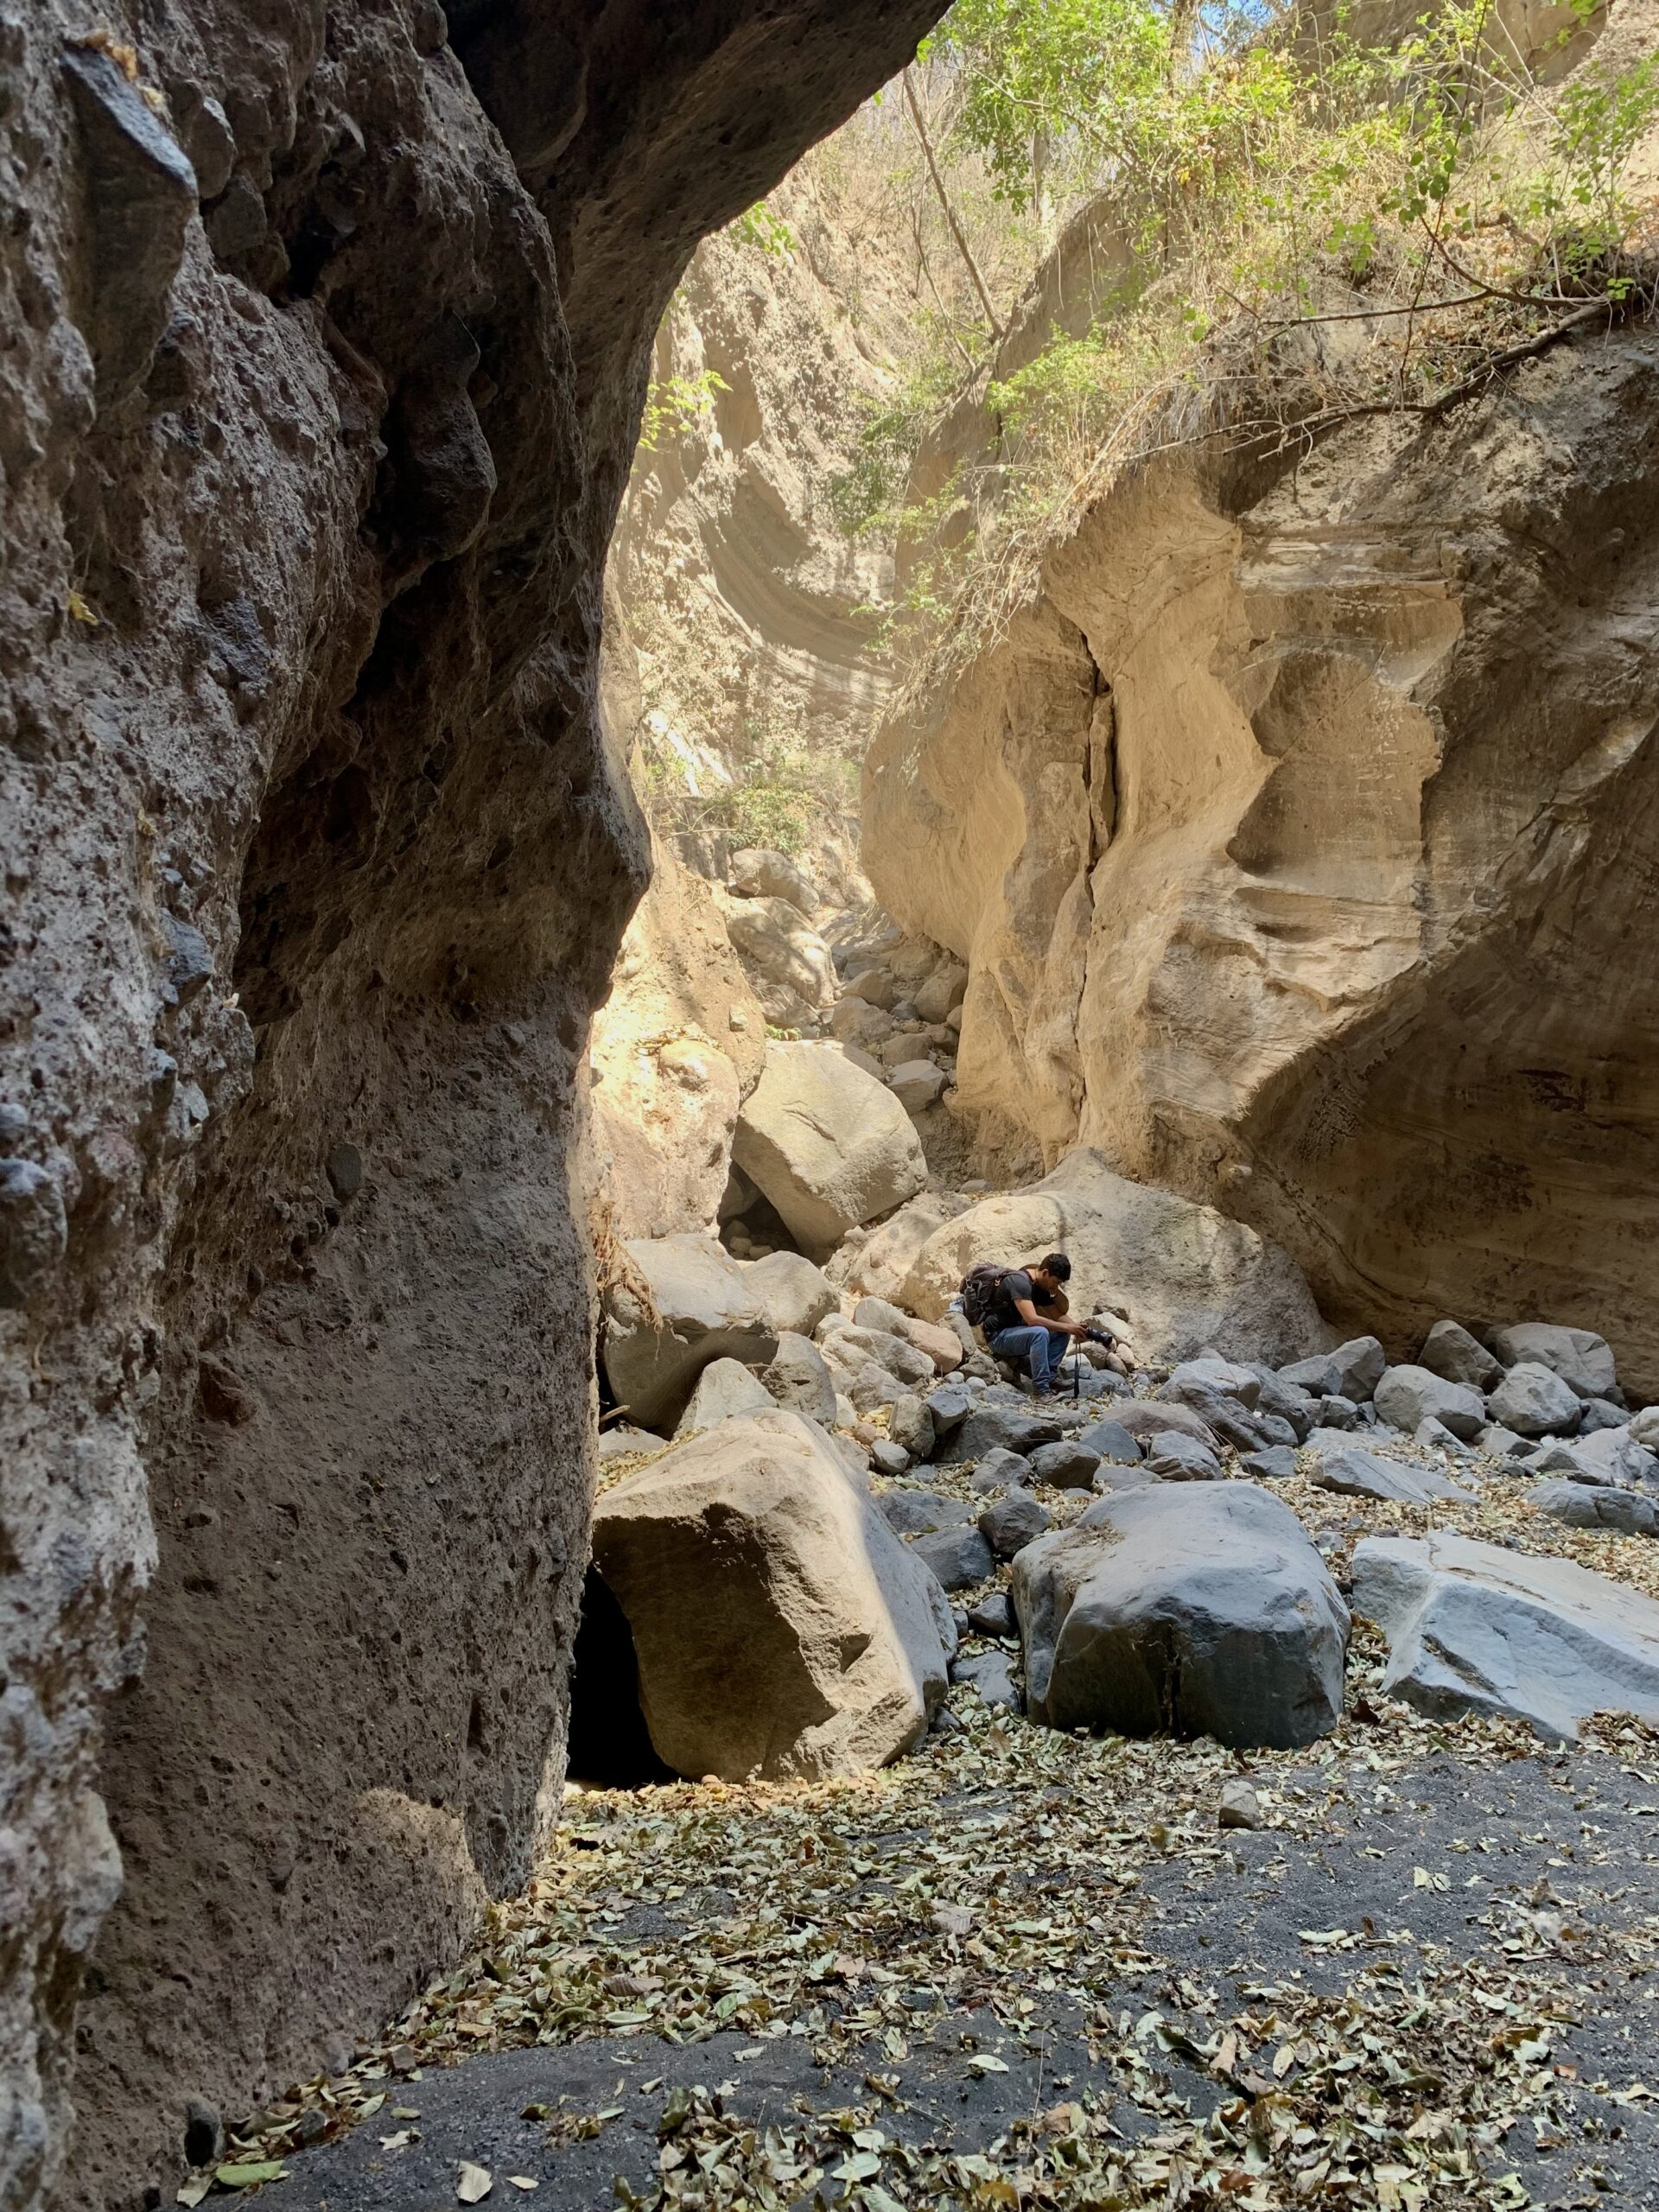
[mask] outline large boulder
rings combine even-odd
[[[849,1229],[899,1205],[925,1185],[927,1171],[919,1140],[907,1114],[888,1090],[827,1046],[773,1043],[760,1081],[740,1111],[734,1150],[737,1163],[772,1203],[800,1244],[818,1254],[828,1255]]]
[[[1480,1391],[1489,1390],[1497,1382],[1503,1371],[1501,1363],[1468,1331],[1454,1320],[1447,1319],[1435,1322],[1426,1334],[1417,1363],[1446,1380]]]
[[[777,1411],[725,1423],[664,1454],[601,1497],[594,1520],[594,1562],[627,1618],[638,1657],[640,1704],[657,1753],[679,1774],[735,1779],[842,1775],[882,1764],[917,1743],[944,1694],[946,1660],[927,1570],[893,1533],[819,1431],[796,1414]]]
[[[929,1319],[940,1317],[969,1267],[985,1259],[1019,1263],[1062,1248],[1071,1259],[1071,1305],[1078,1314],[1106,1307],[1129,1319],[1140,1357],[1170,1363],[1213,1348],[1230,1359],[1261,1358],[1275,1364],[1329,1339],[1306,1281],[1288,1255],[1253,1230],[1214,1210],[1115,1174],[1098,1153],[1084,1148],[1071,1152],[1050,1174],[1027,1190],[989,1198],[943,1226],[928,1240],[903,1284],[899,1300]]]
[[[727,868],[728,889],[743,899],[783,899],[810,919],[817,912],[819,900],[817,889],[803,869],[782,852],[771,849],[743,848],[733,854]]]
[[[1104,1726],[1131,1736],[1211,1734],[1226,1745],[1300,1746],[1327,1732],[1341,1713],[1349,1615],[1320,1555],[1290,1509],[1254,1484],[1236,1482],[1131,1488],[1102,1498],[1070,1529],[1039,1538],[1015,1557],[1012,1589],[1025,1647],[1028,1711],[1053,1727]]]
[[[816,1344],[803,1335],[791,1332],[779,1332],[776,1354],[760,1378],[773,1403],[804,1414],[827,1428],[835,1427],[836,1413],[835,1384],[828,1366]]]
[[[1533,1437],[1577,1433],[1582,1402],[1568,1383],[1552,1369],[1539,1362],[1522,1361],[1510,1367],[1487,1402],[1491,1420],[1518,1434]]]
[[[1449,1381],[1414,1363],[1390,1367],[1375,1386],[1374,1399],[1378,1416],[1391,1427],[1413,1435],[1425,1419],[1436,1419],[1461,1440],[1471,1441],[1486,1424],[1486,1408],[1478,1392]]]
[[[1352,1565],[1353,1611],[1382,1629],[1389,1645],[1383,1688],[1435,1717],[1473,1711],[1522,1718],[1548,1738],[1572,1740],[1582,1719],[1598,1711],[1629,1713],[1659,1721],[1659,1603],[1618,1582],[1563,1560],[1532,1557],[1446,1532],[1419,1538],[1367,1538],[1356,1545]]]
[[[1387,1355],[1380,1341],[1372,1335],[1344,1341],[1329,1352],[1295,1361],[1279,1369],[1281,1380],[1314,1397],[1341,1396],[1356,1404],[1370,1400],[1388,1365]]]
[[[751,1370],[731,1358],[721,1358],[703,1368],[674,1433],[677,1442],[729,1419],[769,1411],[776,1403],[762,1380]]]
[[[1592,1331],[1538,1323],[1525,1323],[1494,1331],[1491,1340],[1494,1351],[1506,1367],[1525,1363],[1539,1364],[1554,1371],[1582,1399],[1607,1396],[1618,1387],[1613,1354],[1605,1339]]]
[[[1017,1407],[993,1402],[977,1404],[935,1454],[939,1464],[977,1462],[998,1447],[1027,1457],[1046,1444],[1058,1441],[1061,1431],[1056,1423]]]
[[[1351,1433],[1315,1428],[1307,1440],[1308,1478],[1313,1486],[1338,1494],[1365,1497],[1387,1502],[1428,1503],[1448,1500],[1472,1503],[1473,1495],[1437,1471],[1422,1465],[1391,1459],[1363,1448]]]
[[[1643,1493],[1614,1487],[1602,1487],[1556,1477],[1539,1483],[1527,1493],[1526,1502],[1535,1510],[1569,1526],[1609,1531],[1624,1535],[1659,1535],[1659,1503]]]
[[[861,1243],[849,1242],[838,1251],[829,1269],[834,1280],[843,1281],[855,1296],[871,1294],[893,1301],[930,1238],[946,1223],[967,1211],[971,1201],[949,1193],[923,1192],[870,1231]]]
[[[772,897],[736,898],[715,893],[730,940],[770,1020],[789,1024],[835,1002],[837,982],[829,947],[798,908],[788,899]]]
[[[755,1262],[741,1263],[751,1294],[776,1332],[812,1337],[826,1317],[838,1309],[840,1296],[834,1284],[809,1260],[798,1253],[779,1250]]]
[[[654,1428],[669,1427],[683,1411],[702,1370],[717,1359],[730,1357],[749,1367],[765,1367],[777,1353],[778,1332],[756,1296],[749,1274],[710,1235],[686,1234],[659,1239],[637,1239],[626,1244],[627,1274],[607,1287],[604,1298],[604,1361],[612,1392],[639,1423]]]

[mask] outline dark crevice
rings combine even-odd
[[[567,1770],[573,1781],[603,1788],[638,1788],[677,1779],[653,1747],[639,1702],[638,1660],[626,1615],[595,1567],[589,1567],[584,1580],[582,1613],[573,1656]]]

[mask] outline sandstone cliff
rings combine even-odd
[[[91,39],[86,10],[48,0],[0,12],[0,87],[12,211],[0,237],[0,458],[6,477],[0,629],[0,816],[6,823],[0,1188],[7,1955],[0,2000],[0,2200],[22,2212],[55,2189],[65,2156],[72,2017],[82,1972],[126,1869],[80,2025],[84,2155],[64,2202],[117,2204],[175,2172],[185,2092],[246,2103],[379,2015],[462,1937],[481,1894],[521,1878],[560,1789],[564,1671],[586,1546],[593,1326],[587,1255],[568,1179],[587,1021],[645,870],[638,817],[608,768],[594,714],[602,563],[661,311],[701,232],[728,221],[896,66],[938,5],[716,1],[673,10],[434,0],[112,8]],[[99,1781],[103,1704],[123,1694]]]
[[[1051,1160],[1082,1140],[1131,1176],[1216,1202],[1300,1258],[1332,1319],[1381,1320],[1402,1344],[1440,1312],[1496,1319],[1520,1309],[1605,1330],[1636,1387],[1659,1391],[1659,1315],[1646,1258],[1655,1166],[1654,879],[1659,836],[1659,638],[1653,615],[1656,340],[1631,331],[1591,336],[1529,365],[1444,419],[1351,425],[1306,459],[1249,467],[1194,447],[1127,480],[1047,561],[1040,597],[962,680],[882,732],[866,770],[865,857],[879,894],[903,922],[949,944],[970,964],[958,1078],[963,1108],[1003,1158]]]

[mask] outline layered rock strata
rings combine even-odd
[[[1638,1392],[1659,1391],[1659,1312],[1649,1268],[1659,984],[1646,948],[1659,928],[1659,628],[1654,619],[1653,453],[1659,448],[1659,340],[1637,327],[1593,335],[1528,364],[1446,417],[1353,423],[1305,459],[1248,467],[1206,448],[1177,453],[1122,484],[1048,561],[1041,594],[965,675],[880,734],[865,776],[865,862],[886,906],[969,963],[957,1086],[988,1149],[1049,1163],[1081,1140],[1128,1175],[1213,1203],[1283,1244],[1306,1267],[1325,1313],[1407,1345],[1446,1310],[1488,1322],[1522,1310],[1600,1330]]]
[[[900,61],[937,5],[712,0],[678,9],[422,0],[105,10],[0,8],[9,218],[0,230],[0,454],[6,486],[0,617],[0,817],[6,823],[0,1014],[0,1280],[7,1955],[0,2007],[0,2201],[28,2212],[63,2172],[74,1997],[126,1866],[80,2025],[84,2152],[64,2202],[121,2205],[175,2173],[187,2092],[231,2107],[313,2069],[454,1950],[486,1892],[520,1880],[558,1802],[565,1668],[586,1553],[594,1313],[571,1165],[587,1023],[645,870],[644,839],[601,743],[594,709],[602,563],[661,310],[701,232],[728,220]],[[118,1709],[99,1797],[99,1711],[118,1688]]]

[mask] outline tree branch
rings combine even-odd
[[[976,259],[945,189],[912,84],[908,67],[903,73],[903,86],[908,110],[922,147],[931,180],[950,228],[985,314],[995,341],[1000,343],[1004,333]]]

